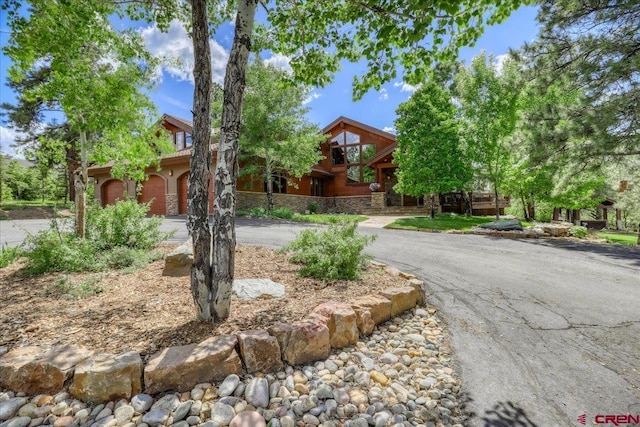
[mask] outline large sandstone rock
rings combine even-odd
[[[241,361],[235,349],[237,338],[232,335],[212,337],[198,344],[170,347],[154,354],[147,364],[144,370],[144,378],[147,394],[153,394],[172,389],[183,392],[191,390],[197,383],[223,381],[228,375],[240,372],[242,368]]]
[[[193,262],[193,253],[192,240],[188,238],[188,241],[174,250],[165,257],[165,266],[162,275],[165,276],[173,276],[177,277],[188,276],[190,275],[190,269]]]
[[[241,332],[237,334],[241,357],[245,364],[248,373],[263,372],[273,372],[281,370],[284,367],[281,359],[281,350],[277,339],[264,330],[251,330]]]
[[[356,315],[356,323],[359,331],[362,336],[367,336],[371,335],[376,326],[371,316],[371,310],[367,307],[352,305],[353,310]]]
[[[141,392],[141,384],[143,365],[140,355],[136,352],[130,351],[118,355],[110,354],[99,354],[78,364],[75,371],[70,389],[71,394],[78,399],[88,402],[97,403],[120,399],[128,399]]]
[[[416,296],[416,305],[425,305],[426,292],[425,285],[423,281],[416,278],[408,280],[408,285],[414,288]]]
[[[572,223],[560,223],[556,224],[543,224],[542,227],[543,232],[553,237],[566,237],[569,235],[569,231],[572,226]]]
[[[66,345],[54,347],[46,351],[36,346],[17,348],[3,355],[0,359],[0,386],[18,392],[23,392],[28,394],[53,393],[60,391],[63,387],[65,381],[72,376],[74,367],[80,362],[90,357],[92,353],[85,348]]]
[[[387,289],[379,293],[392,302],[390,312],[392,318],[406,311],[415,307],[417,298],[417,293],[414,287],[409,286],[405,287]]]
[[[358,339],[358,330],[356,314],[354,310],[348,304],[330,301],[319,305],[312,312],[310,317],[319,319],[329,328],[330,342],[332,348],[342,348],[356,343]]]
[[[365,308],[369,310],[372,319],[375,325],[385,322],[391,318],[391,301],[383,296],[377,295],[367,295],[357,299],[351,303],[352,308],[357,311],[358,309]]]
[[[306,319],[290,324],[281,323],[274,325],[269,328],[269,333],[276,337],[280,346],[282,355],[282,359],[293,365],[299,365],[314,362],[320,360],[325,359],[329,356],[331,348],[329,330],[324,323],[316,319]]]
[[[232,288],[232,292],[241,299],[248,299],[269,298],[274,297],[276,298],[284,296],[285,292],[285,288],[282,284],[274,282],[269,279],[261,279],[257,278],[255,279],[237,279],[233,281]]]

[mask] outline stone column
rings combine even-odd
[[[385,192],[372,192],[371,195],[371,207],[374,208],[378,208],[383,209],[386,207],[385,200]]]

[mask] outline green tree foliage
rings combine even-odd
[[[533,65],[532,70],[537,80],[537,89],[543,94],[555,90],[560,82],[564,93],[570,97],[579,92],[580,98],[571,103],[561,103],[559,129],[552,128],[555,137],[546,142],[548,152],[561,151],[585,161],[598,160],[605,156],[624,156],[640,154],[640,126],[637,119],[637,107],[640,96],[640,53],[638,37],[640,33],[640,3],[635,0],[612,1],[546,0],[541,3],[538,19],[542,26],[538,40],[526,47],[524,54]],[[551,128],[541,117],[536,123],[544,130]],[[580,140],[580,144],[567,144],[572,137]]]
[[[467,153],[472,162],[474,172],[478,181],[489,183],[493,189],[495,198],[496,218],[499,219],[499,195],[504,189],[507,173],[514,163],[514,155],[511,145],[511,137],[515,131],[518,114],[518,102],[520,91],[518,82],[516,64],[506,60],[500,73],[495,65],[493,56],[488,57],[483,53],[473,59],[470,68],[461,67],[456,76],[456,92],[460,106],[462,131]]]
[[[211,321],[227,319],[229,313],[236,238],[234,224],[238,145],[247,65],[252,43],[254,22],[258,0],[240,0],[232,2],[162,0],[155,2],[132,2],[128,8],[133,17],[157,20],[162,28],[167,28],[170,20],[182,14],[191,7],[190,22],[193,32],[195,62],[194,119],[193,148],[189,181],[193,190],[188,197],[188,226],[194,242],[194,261],[191,284],[200,319]],[[354,81],[354,93],[357,97],[395,77],[397,62],[405,68],[408,82],[422,81],[433,61],[454,57],[460,47],[472,44],[479,38],[486,22],[500,22],[527,0],[474,1],[464,0],[440,0],[428,3],[407,1],[383,2],[376,0],[330,2],[278,0],[265,5],[269,27],[261,33],[260,40],[263,46],[279,53],[291,56],[295,79],[314,86],[328,83],[343,58],[354,63],[364,58],[368,64],[368,73]],[[225,21],[232,10],[236,10],[234,37],[225,75],[221,131],[215,172],[213,230],[213,241],[207,220],[210,123],[211,69],[204,65],[210,54],[208,46],[209,24],[215,26]]]
[[[309,91],[305,86],[291,82],[286,72],[264,63],[257,59],[249,66],[243,110],[243,116],[240,140],[240,156],[248,163],[243,172],[257,177],[266,184],[267,209],[269,213],[273,208],[273,195],[274,175],[300,178],[312,168],[322,157],[318,150],[318,145],[327,138],[320,133],[320,129],[307,121],[304,116],[309,109],[302,106]],[[290,184],[295,185],[295,181],[289,180]]]
[[[142,180],[144,167],[159,157],[159,152],[168,150],[169,140],[160,141],[157,130],[151,129],[148,112],[154,107],[142,90],[149,86],[152,61],[145,51],[141,39],[133,30],[121,32],[114,30],[108,19],[120,10],[116,4],[99,0],[60,3],[43,0],[32,0],[26,3],[27,11],[23,10],[22,2],[5,0],[3,4],[11,31],[9,42],[3,49],[12,61],[9,71],[9,79],[14,82],[20,82],[43,67],[50,68],[50,73],[44,78],[25,88],[21,95],[31,102],[55,105],[65,114],[69,128],[78,133],[82,166],[82,173],[76,177],[75,182],[78,197],[76,201],[76,226],[78,235],[84,236],[87,167],[89,160],[102,164],[115,161],[114,174],[127,174]]]
[[[456,109],[451,100],[451,94],[432,81],[428,81],[407,101],[399,106],[397,110],[398,118],[396,122],[398,148],[394,153],[394,161],[398,166],[396,192],[416,196],[431,194],[432,205],[431,216],[435,217],[433,206],[434,193],[445,193],[457,190],[463,190],[472,179],[470,164],[462,150],[458,123],[456,119]]]

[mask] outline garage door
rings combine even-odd
[[[178,192],[179,210],[179,214],[183,215],[187,215],[187,192],[188,176],[188,172],[178,178]],[[210,181],[209,192],[209,213],[213,212],[213,183],[214,182]]]
[[[102,204],[103,206],[115,204],[116,201],[121,200],[126,200],[125,190],[124,183],[119,180],[108,180],[102,187]]]
[[[166,215],[166,198],[165,183],[164,179],[156,175],[152,175],[145,181],[141,183],[142,189],[138,199],[140,203],[146,203],[151,202],[150,206],[149,215]]]

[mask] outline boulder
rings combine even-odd
[[[242,368],[241,361],[235,349],[238,340],[233,334],[224,336],[214,336],[198,344],[170,347],[152,355],[144,370],[144,378],[147,394],[153,394],[172,389],[182,392],[191,390],[197,384],[205,382],[211,383],[224,380],[228,375],[240,372]]]
[[[479,225],[480,228],[499,231],[508,231],[517,230],[521,231],[523,228],[521,223],[519,219],[511,219],[507,220],[500,220],[487,223]]]
[[[23,392],[28,394],[53,393],[60,391],[63,387],[66,380],[73,376],[73,370],[78,363],[90,357],[92,353],[84,348],[67,345],[53,347],[46,351],[37,346],[23,347],[17,348],[3,355],[0,359],[0,386],[18,392]]]
[[[285,288],[282,284],[274,282],[269,279],[261,279],[237,279],[233,281],[232,292],[241,299],[252,299],[276,297],[276,298],[284,296],[285,292]]]
[[[392,318],[402,313],[415,307],[417,298],[417,293],[414,287],[409,286],[405,287],[387,289],[379,293],[392,302],[390,312]]]
[[[391,301],[384,297],[379,295],[367,295],[357,299],[351,304],[352,308],[356,311],[361,308],[365,308],[369,309],[371,317],[375,325],[385,322],[391,318]]]
[[[342,348],[356,343],[358,339],[358,330],[356,314],[354,310],[348,304],[331,301],[318,305],[312,312],[310,317],[319,319],[329,328],[330,342],[332,348]]]
[[[75,370],[70,391],[73,396],[80,400],[93,403],[99,403],[119,399],[128,399],[141,392],[141,384],[143,365],[140,355],[135,352],[131,351],[120,354],[99,354],[78,364]]]
[[[567,223],[559,223],[557,224],[543,224],[542,227],[543,232],[553,237],[566,237],[569,235],[569,231],[573,224]]]
[[[167,276],[181,277],[190,275],[190,269],[193,262],[193,251],[192,240],[188,238],[188,241],[174,250],[165,257],[165,266],[162,275]]]
[[[305,364],[328,358],[331,348],[329,330],[324,323],[316,319],[306,319],[289,324],[280,323],[272,326],[268,329],[270,334],[276,337],[281,349],[282,359],[292,365],[298,365]]]
[[[241,332],[236,335],[239,343],[240,353],[241,357],[245,364],[248,373],[262,372],[266,373],[279,371],[284,367],[281,358],[281,350],[277,339],[264,330],[250,330]]]
[[[367,336],[371,335],[376,326],[371,316],[371,310],[367,307],[353,305],[351,306],[356,316],[356,322],[359,332],[363,336]]]
[[[425,304],[426,294],[425,283],[421,280],[414,278],[409,280],[407,285],[413,287],[416,295],[416,305],[421,306]]]

